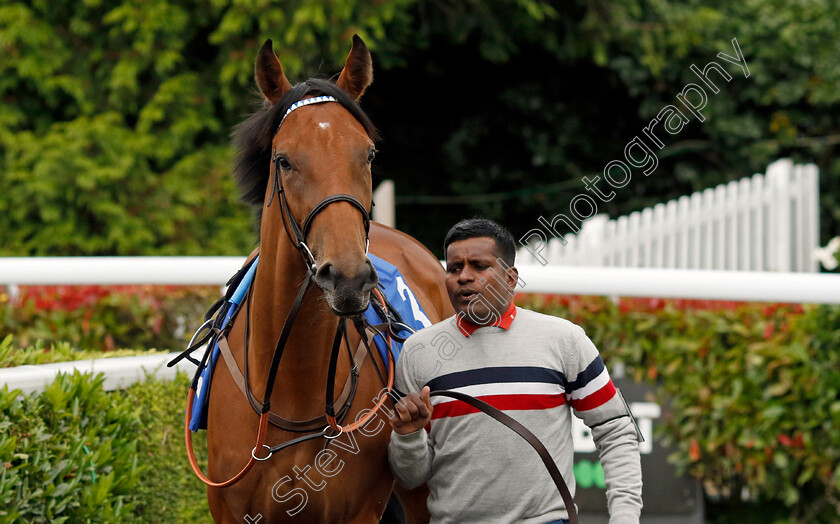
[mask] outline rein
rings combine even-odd
[[[570,524],[579,524],[573,498],[558,468],[549,452],[538,438],[522,424],[500,410],[489,404],[474,397],[455,391],[437,390],[430,392],[429,397],[444,396],[459,400],[478,409],[507,427],[524,439],[538,454],[549,473],[563,500]]]
[[[311,209],[300,228],[291,211],[281,179],[279,162],[282,157],[272,150],[273,184],[267,207],[271,205],[278,193],[284,227],[289,239],[301,255],[307,271],[277,340],[264,391],[262,404],[259,408],[248,383],[248,339],[250,327],[250,314],[252,283],[248,290],[244,352],[245,374],[240,383],[236,374],[242,375],[233,357],[226,339],[227,333],[233,324],[232,317],[223,332],[217,325],[196,344],[192,345],[168,365],[172,366],[184,357],[196,362],[188,355],[207,341],[211,341],[203,356],[189,389],[185,422],[185,439],[189,461],[196,476],[208,486],[220,488],[235,484],[258,462],[267,460],[275,453],[289,446],[315,438],[333,439],[346,432],[352,432],[365,425],[383,405],[387,395],[382,395],[374,407],[361,419],[345,426],[340,424],[352,404],[358,382],[359,371],[364,355],[360,360],[361,346],[354,357],[351,353],[345,317],[340,319],[331,351],[326,391],[325,415],[305,422],[290,421],[277,417],[270,411],[272,394],[280,362],[302,303],[317,271],[317,263],[306,241],[312,223],[315,217],[329,205],[338,202],[348,202],[361,212],[365,230],[366,254],[369,246],[370,215],[358,199],[348,194],[334,194],[326,197]],[[201,371],[207,364],[213,348],[213,338],[217,341],[221,352],[236,382],[260,417],[256,442],[248,462],[237,474],[223,482],[213,482],[200,470],[193,450],[191,429],[192,410]],[[342,340],[346,342],[352,370],[347,380],[351,383],[345,402],[337,414],[334,405],[335,378],[338,356]],[[395,362],[392,352],[388,351],[389,369],[386,383],[370,349],[363,320],[353,320],[354,324],[384,386],[391,391],[393,387]],[[282,429],[299,432],[316,431],[273,447],[264,444],[269,421]],[[333,96],[319,96],[298,101],[290,106],[280,123],[293,111],[307,105],[337,101]],[[376,288],[373,292],[380,301],[382,309],[387,311],[386,300]],[[383,333],[389,346],[391,345],[390,330]],[[255,454],[264,447],[268,453],[261,458]],[[211,321],[208,317],[199,332]],[[336,431],[335,435],[327,435],[328,430]],[[219,306],[214,304],[208,316]],[[314,422],[318,427],[307,427]],[[292,427],[284,427],[284,422]]]

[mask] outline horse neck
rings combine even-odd
[[[279,215],[279,204],[276,209],[265,209],[261,227],[260,258],[254,281],[250,322],[249,353],[253,356],[252,377],[257,380],[256,384],[264,384],[284,322],[288,316],[306,275],[306,268],[300,254],[288,238]],[[279,374],[291,377],[312,377],[326,375],[331,347],[339,319],[329,310],[321,290],[312,282],[307,291],[299,310],[283,353]]]

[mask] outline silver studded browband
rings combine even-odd
[[[327,95],[325,96],[320,96],[309,98],[304,99],[294,103],[288,109],[281,120],[280,124],[278,126],[277,131],[279,131],[280,127],[288,115],[295,110],[301,107],[309,105],[314,104],[329,102],[339,102],[332,96]]]

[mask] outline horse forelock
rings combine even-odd
[[[259,227],[266,188],[269,181],[272,142],[275,133],[284,115],[291,105],[307,96],[331,95],[361,124],[368,135],[375,143],[379,139],[378,132],[369,118],[359,105],[350,95],[329,80],[314,78],[296,85],[286,93],[273,105],[257,111],[235,127],[232,134],[233,144],[236,150],[234,165],[234,173],[240,192],[241,199],[254,207]]]

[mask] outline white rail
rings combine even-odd
[[[541,265],[537,264],[523,264],[516,266],[524,283],[522,292],[537,293],[647,297],[773,302],[840,304],[840,274],[756,272],[633,268],[620,268]]]
[[[223,285],[241,266],[247,258],[238,256],[226,257],[205,256],[197,257],[139,257],[0,257],[0,285],[94,285],[137,284],[206,285]]]
[[[810,303],[840,303],[840,274],[688,270],[677,269],[567,266],[531,264],[517,264],[525,286],[521,291],[533,293],[599,295]],[[0,258],[0,285],[164,284],[223,285],[244,261],[246,257],[43,257],[39,258]]]
[[[97,373],[102,372],[106,376],[102,387],[107,391],[124,388],[136,382],[144,380],[147,375],[167,380],[174,379],[178,371],[184,371],[192,375],[196,367],[184,359],[170,369],[164,364],[176,356],[177,352],[163,354],[95,359],[36,365],[27,365],[8,368],[0,368],[0,386],[7,385],[9,390],[20,389],[23,393],[40,392],[53,382],[58,373],[70,374],[74,371]]]

